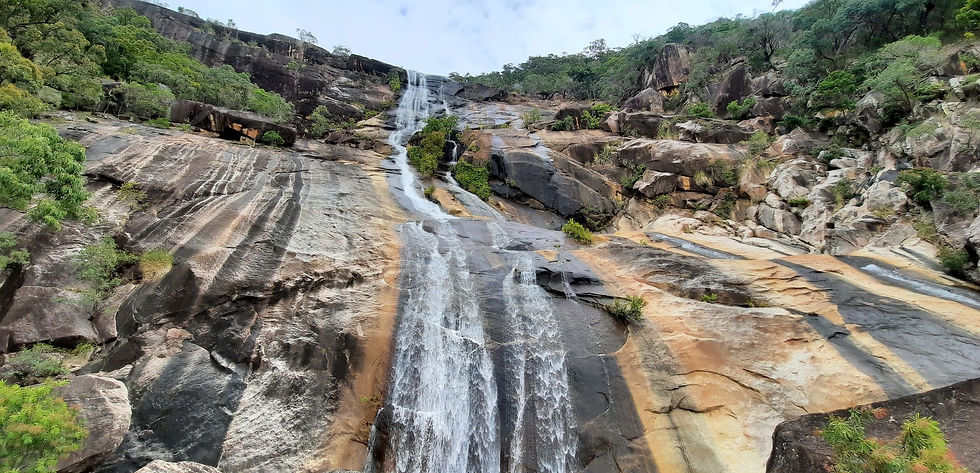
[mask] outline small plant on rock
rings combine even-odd
[[[952,247],[945,245],[939,245],[937,249],[937,258],[942,266],[951,274],[958,277],[965,277],[967,269],[970,265],[969,254],[965,249]]]
[[[750,154],[753,156],[759,156],[770,146],[771,138],[765,131],[760,130],[753,133],[749,139],[744,141],[741,143],[747,146]]]
[[[141,210],[147,207],[145,203],[147,197],[147,193],[139,188],[138,184],[134,182],[125,182],[120,188],[117,193],[119,200],[127,204],[131,210]]]
[[[159,281],[172,269],[174,262],[174,256],[170,253],[164,250],[158,249],[152,249],[141,254],[139,258],[139,267],[144,280],[153,281]]]
[[[702,302],[709,303],[713,303],[717,302],[719,297],[718,294],[710,293],[711,292],[707,292],[701,296],[700,301]]]
[[[529,128],[541,120],[541,113],[539,109],[534,108],[525,112],[520,115],[521,119],[524,124],[525,128]]]
[[[853,181],[845,178],[840,180],[831,188],[831,192],[834,198],[837,208],[843,207],[845,203],[856,195],[854,190]]]
[[[278,132],[273,130],[266,131],[261,137],[260,141],[265,144],[272,146],[281,146],[286,142]]]
[[[426,199],[432,200],[435,190],[436,189],[434,185],[430,185],[426,187],[425,186],[423,194]]]
[[[788,200],[787,202],[791,207],[804,208],[808,207],[812,202],[806,197],[796,197]]]
[[[573,219],[570,219],[567,223],[562,226],[562,231],[569,236],[577,241],[587,244],[591,244],[593,241],[593,236],[591,232]]]
[[[27,250],[22,248],[16,248],[18,245],[18,239],[10,232],[0,232],[0,271],[4,270],[9,266],[13,264],[28,264],[30,255]]]
[[[692,117],[705,118],[714,118],[715,115],[711,108],[708,104],[701,102],[697,102],[689,105],[686,110],[686,114]]]
[[[930,168],[923,167],[900,172],[897,182],[901,184],[912,199],[916,202],[925,206],[929,206],[930,201],[938,199],[942,196],[943,192],[949,184],[946,178],[941,173]]]
[[[631,295],[624,298],[617,298],[610,304],[606,306],[608,312],[620,320],[627,324],[634,324],[643,321],[642,310],[647,303],[640,295]]]
[[[83,300],[90,302],[97,302],[103,299],[115,288],[124,282],[119,277],[119,269],[123,266],[137,261],[135,256],[118,248],[112,238],[107,237],[99,242],[86,246],[76,258],[75,263],[75,271],[78,278],[91,283],[94,288],[83,293]]]
[[[726,108],[728,113],[733,120],[742,120],[748,117],[752,109],[756,103],[756,99],[752,97],[748,97],[740,103],[737,101],[733,101],[728,104]]]

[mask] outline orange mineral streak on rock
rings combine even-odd
[[[639,294],[649,302],[644,310],[645,323],[631,327],[629,340],[616,355],[645,430],[644,438],[660,472],[705,471],[729,472],[762,471],[771,446],[771,433],[777,423],[804,413],[829,410],[887,397],[874,381],[858,371],[826,340],[806,323],[802,316],[780,308],[743,308],[704,303],[671,295],[652,286],[631,271],[629,264],[601,247],[574,252],[597,272],[613,294]],[[783,305],[807,312],[818,313],[840,324],[842,319],[825,295],[788,269],[768,261],[704,261],[725,270],[756,278],[758,287],[764,289],[770,305]],[[880,347],[868,346],[873,353],[881,352]]]

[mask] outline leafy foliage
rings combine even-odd
[[[271,130],[265,132],[260,139],[261,142],[272,146],[281,146],[286,142],[277,131]]]
[[[106,237],[97,243],[91,244],[85,247],[75,260],[75,273],[78,278],[92,284],[93,289],[83,295],[86,301],[95,302],[105,298],[111,291],[123,282],[119,275],[119,269],[123,266],[138,261],[136,256],[117,248],[116,244],[110,237]]]
[[[970,265],[969,254],[965,249],[959,248],[955,248],[945,245],[939,245],[937,248],[937,258],[942,266],[951,274],[963,278],[966,274],[966,270]]]
[[[88,220],[92,218],[92,210],[82,206],[89,194],[85,189],[85,180],[82,174],[86,151],[77,143],[61,138],[53,127],[41,124],[35,125],[8,112],[0,112],[0,206],[22,211],[28,211],[28,216],[33,220],[45,223],[53,228],[60,228],[60,221],[66,218]]]
[[[753,156],[760,156],[770,145],[772,138],[765,131],[759,130],[752,134],[748,140],[741,142],[748,147],[749,153]]]
[[[857,93],[858,87],[857,79],[850,71],[842,70],[831,71],[823,80],[821,80],[817,85],[812,95],[813,107],[817,109],[849,110],[854,108],[855,104],[853,97]]]
[[[9,355],[4,367],[5,377],[33,380],[41,380],[66,374],[68,370],[62,363],[59,350],[47,344],[39,343],[27,349]]]
[[[53,384],[48,384],[26,387],[9,385],[0,380],[0,472],[53,473],[58,460],[79,449],[88,434],[81,424],[78,413],[52,392]]]
[[[428,134],[437,131],[443,132],[447,137],[455,131],[458,124],[458,117],[451,115],[443,117],[429,118],[421,132],[423,134]]]
[[[639,295],[631,295],[624,298],[617,298],[605,308],[618,319],[628,324],[633,324],[643,321],[642,308],[646,306],[647,302]]]
[[[562,230],[565,234],[582,243],[589,244],[593,242],[592,232],[573,219],[570,219],[567,223],[562,226]]]
[[[569,131],[575,129],[575,122],[574,117],[568,116],[562,119],[554,121],[551,126],[551,131]]]
[[[411,146],[408,150],[409,163],[414,166],[422,177],[432,177],[438,169],[438,165],[444,154],[444,148],[446,140],[446,133],[442,131],[433,131],[424,135],[418,146]]]
[[[854,184],[852,180],[845,178],[840,180],[831,187],[831,192],[837,207],[841,207],[848,201],[856,195],[854,188]]]
[[[22,248],[15,248],[19,245],[17,239],[11,232],[0,232],[0,271],[7,269],[7,267],[13,264],[27,264],[29,261],[29,254],[27,250]]]
[[[939,199],[949,184],[946,178],[941,173],[930,168],[917,168],[910,170],[902,171],[896,181],[904,187],[911,198],[916,202],[925,206],[929,206],[930,201]]]
[[[489,184],[489,170],[484,166],[476,166],[464,161],[460,161],[453,167],[453,174],[460,186],[467,191],[472,193],[484,200],[489,199],[491,192]]]
[[[942,196],[942,201],[951,207],[953,210],[962,215],[973,216],[980,207],[980,172],[971,172],[956,175],[953,187],[945,190]]]
[[[539,109],[535,108],[522,113],[520,116],[523,123],[525,127],[530,127],[537,123],[541,120],[541,114]]]
[[[141,189],[137,183],[133,182],[125,182],[120,187],[117,193],[119,200],[127,204],[131,210],[143,210],[146,206],[147,193]]]
[[[715,116],[714,112],[708,104],[701,102],[689,104],[686,110],[686,114],[692,117],[707,118],[714,118]]]
[[[748,117],[752,109],[756,103],[756,99],[751,97],[745,99],[740,103],[737,101],[733,101],[728,104],[726,108],[730,117],[735,120],[742,120]]]
[[[834,449],[834,471],[841,473],[900,473],[933,472],[965,473],[964,469],[955,467],[948,458],[948,449],[945,438],[936,421],[917,414],[903,421],[901,433],[897,439],[885,440],[869,438],[866,433],[866,426],[877,415],[888,415],[884,412],[861,409],[852,409],[846,418],[831,415],[823,430],[817,433]]]

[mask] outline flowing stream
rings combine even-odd
[[[476,473],[521,472],[564,473],[572,471],[577,447],[565,359],[567,353],[562,344],[555,309],[549,295],[536,283],[533,262],[529,254],[501,249],[508,239],[496,222],[480,222],[493,237],[493,246],[486,249],[503,255],[508,269],[500,286],[506,312],[493,318],[508,341],[498,344],[488,340],[488,320],[481,307],[481,281],[469,270],[468,252],[453,222],[457,219],[420,195],[421,187],[408,163],[406,143],[429,116],[428,77],[411,71],[396,113],[396,130],[389,138],[400,174],[396,185],[404,194],[406,207],[423,220],[406,223],[401,228],[403,246],[399,286],[402,294],[395,336],[392,368],[385,405],[371,433],[369,452],[384,451],[382,459],[369,457],[365,470],[370,473]],[[498,357],[504,365],[495,371],[493,350],[502,350]]]

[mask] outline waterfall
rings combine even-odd
[[[382,412],[371,433],[368,450],[374,456],[383,447],[383,463],[369,457],[366,466],[367,473],[499,473],[505,470],[516,473],[528,469],[544,473],[566,473],[572,471],[576,447],[564,351],[560,339],[555,311],[546,292],[536,284],[532,261],[526,253],[503,250],[509,239],[501,226],[492,221],[484,223],[493,236],[494,250],[506,256],[507,261],[517,261],[503,281],[505,311],[502,330],[510,340],[501,348],[504,379],[496,380],[490,342],[485,331],[478,281],[469,269],[468,250],[456,230],[454,219],[419,194],[417,180],[408,163],[406,144],[428,115],[427,77],[409,71],[407,87],[396,112],[396,130],[388,140],[395,150],[393,157],[401,173],[397,181],[405,195],[406,207],[425,220],[406,223],[400,227],[403,244],[399,282],[401,297],[388,392]],[[505,405],[512,417],[504,421],[497,405]],[[499,393],[498,382],[507,387],[507,392]]]
[[[517,262],[502,284],[506,307],[506,317],[510,340],[505,348],[504,361],[507,384],[510,388],[506,395],[512,398],[513,418],[512,434],[507,438],[510,473],[518,473],[527,470],[545,473],[562,473],[571,471],[576,449],[576,443],[565,359],[567,353],[560,342],[558,319],[549,295],[537,284],[535,271],[530,257],[520,253]],[[535,455],[531,458],[526,458],[529,450]]]

